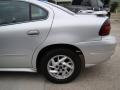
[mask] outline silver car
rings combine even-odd
[[[38,72],[42,72],[47,79],[55,83],[66,83],[71,81],[75,79],[78,75],[85,67],[92,66],[109,59],[114,52],[116,44],[116,39],[110,35],[110,22],[108,17],[94,14],[80,14],[78,15],[64,8],[50,3],[33,0],[1,0],[0,3],[0,71],[17,71]]]

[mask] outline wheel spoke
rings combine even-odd
[[[73,67],[67,63],[63,62],[62,64],[71,69],[73,69]]]
[[[55,68],[55,66],[48,66],[51,68]]]
[[[65,75],[68,75],[69,73],[67,70],[66,68]]]
[[[57,64],[57,61],[56,63],[54,59],[51,59],[53,67],[54,66],[58,65]]]
[[[50,73],[58,73],[58,71],[56,70],[49,70]]]
[[[59,62],[57,63],[60,63],[67,59],[67,57],[65,55],[63,58],[59,59]]]

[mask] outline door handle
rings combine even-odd
[[[37,30],[30,30],[32,31],[28,31],[27,34],[28,35],[39,35],[41,33]]]

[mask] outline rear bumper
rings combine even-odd
[[[105,36],[107,37],[102,37],[102,40],[98,41],[84,42],[80,43],[82,42],[76,44],[77,47],[81,49],[84,55],[85,60],[85,64],[88,66],[95,65],[102,62],[107,60],[110,59],[110,58],[113,54],[115,50],[116,45],[116,41],[115,37],[111,36]]]

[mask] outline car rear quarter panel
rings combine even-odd
[[[66,15],[66,16],[61,14],[61,18],[60,16],[55,14],[56,15],[54,19],[51,31],[49,34],[49,35],[46,41],[44,42],[47,43],[71,43],[69,44],[80,42],[94,41],[101,40],[101,36],[99,36],[99,32],[101,28],[101,27],[107,18],[108,17],[98,17],[94,15],[73,15],[75,16]]]
[[[33,58],[33,59],[32,63],[34,68],[36,68],[36,59],[39,52],[40,51],[44,48],[50,45],[61,44],[66,44],[75,45],[75,43],[84,42],[94,41],[98,41],[102,39],[102,38],[103,37],[99,36],[99,32],[101,27],[107,18],[108,17],[98,17],[94,15],[72,15],[68,13],[67,13],[64,11],[56,8],[52,8],[54,12],[54,18],[53,22],[52,27],[47,38],[44,42],[44,43],[39,46],[34,53]]]

